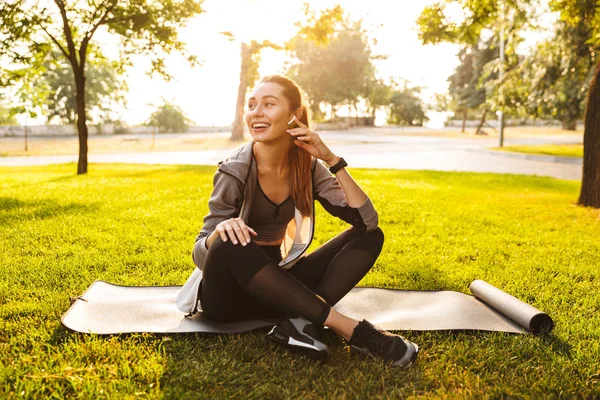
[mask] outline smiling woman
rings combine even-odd
[[[340,313],[333,308],[370,270],[381,252],[385,235],[378,226],[378,215],[370,199],[345,169],[345,162],[334,154],[311,128],[303,90],[292,79],[279,75],[264,77],[253,90],[248,102],[245,119],[253,140],[220,163],[214,178],[214,188],[209,201],[209,212],[197,237],[192,256],[197,267],[184,286],[177,299],[179,309],[192,314],[201,308],[205,317],[223,322],[255,318],[283,318],[266,336],[274,341],[318,358],[327,357],[328,348],[319,336],[324,324],[344,338],[354,351],[380,358],[399,366],[409,366],[417,356],[418,346],[397,335],[380,330],[364,319],[359,322]],[[314,234],[314,202],[315,198],[331,214],[352,225],[313,252],[305,256]],[[291,128],[288,121],[295,121],[297,127]],[[329,172],[319,159],[331,167]]]
[[[247,111],[245,117],[251,136],[257,143],[256,151],[259,156],[267,152],[262,149],[275,146],[283,149],[282,155],[287,153],[287,161],[282,157],[264,162],[258,161],[259,169],[258,174],[260,179],[262,174],[264,180],[272,172],[276,172],[274,180],[267,184],[266,192],[275,191],[275,198],[287,198],[285,191],[289,191],[296,204],[296,206],[303,216],[308,216],[311,211],[310,180],[311,154],[291,144],[298,141],[286,131],[289,127],[288,122],[292,119],[297,119],[308,128],[309,124],[309,109],[306,105],[306,97],[300,87],[290,79],[279,75],[274,75],[263,78],[253,91],[248,101]],[[277,164],[282,167],[279,171],[272,171]]]

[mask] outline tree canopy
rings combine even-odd
[[[428,119],[425,114],[426,108],[419,96],[421,89],[420,87],[411,87],[404,81],[397,84],[393,81],[391,95],[389,101],[389,108],[388,123],[393,124],[422,125]]]
[[[522,105],[534,113],[553,115],[564,120],[571,120],[580,114],[581,89],[589,86],[585,110],[584,129],[584,155],[583,176],[579,204],[600,208],[600,63],[596,55],[600,49],[600,5],[597,0],[583,1],[561,0],[549,0],[550,9],[559,13],[560,21],[555,42],[542,44],[538,48],[540,54],[532,55],[522,63],[523,71],[529,66],[528,74],[508,73],[506,80],[495,85],[497,94],[500,87],[510,89],[510,83],[522,82],[520,90],[514,90],[497,97],[500,104],[513,104],[518,107]],[[515,40],[511,40],[510,31],[516,38],[522,29],[536,24],[536,12],[541,6],[541,0],[507,0],[499,2],[486,0],[444,0],[425,7],[418,20],[419,36],[424,43],[450,42],[471,45],[477,42],[485,30],[494,30],[500,20],[508,27],[507,43],[514,46]],[[465,17],[460,21],[452,21],[447,14],[448,8],[453,5],[461,7]],[[541,84],[541,88],[531,88],[537,83]],[[507,95],[513,97],[507,102]],[[535,97],[541,95],[540,101]]]
[[[171,78],[166,69],[165,56],[174,51],[184,54],[192,66],[197,64],[196,56],[187,54],[184,43],[178,39],[178,28],[202,11],[202,0],[89,0],[85,2],[77,1],[55,0],[41,2],[33,0],[5,0],[0,5],[0,52],[3,64],[14,65],[13,69],[0,71],[2,85],[12,84],[24,76],[13,71],[25,67],[34,71],[43,68],[44,59],[53,51],[59,51],[72,69],[75,89],[79,150],[78,174],[87,173],[87,109],[85,99],[88,55],[93,38],[99,29],[120,39],[118,65],[121,70],[131,65],[132,55],[141,54],[150,57],[151,72],[159,74],[167,79]]]
[[[50,53],[40,69],[33,73],[25,71],[32,79],[31,85],[18,85],[17,95],[22,99],[31,98],[36,99],[35,103],[41,108],[48,122],[60,122],[70,124],[76,123],[77,116],[76,109],[76,90],[72,69],[68,63],[61,55],[59,51],[55,50]],[[117,114],[114,110],[123,110],[125,106],[125,93],[128,85],[119,77],[119,66],[117,62],[108,60],[99,51],[92,51],[88,56],[86,75],[86,82],[85,101],[87,110],[86,115],[88,123],[99,123],[105,120],[113,120]]]
[[[332,117],[335,118],[337,109],[342,105],[355,105],[359,97],[368,98],[368,89],[375,87],[375,68],[372,62],[379,57],[372,54],[369,38],[359,22],[349,22],[345,21],[334,31],[330,40],[326,45],[317,44],[306,40],[302,37],[296,37],[292,39],[294,46],[292,54],[294,59],[288,71],[288,75],[298,82],[309,94],[311,108],[314,116],[318,118],[323,115],[322,103],[330,105],[332,110]]]
[[[0,125],[13,125],[17,123],[17,120],[16,120],[14,111],[9,108],[4,102],[0,101]]]
[[[156,127],[162,132],[179,133],[187,131],[189,126],[192,122],[179,107],[174,104],[163,99],[163,104],[157,107],[156,111],[153,112],[146,123],[148,125]]]

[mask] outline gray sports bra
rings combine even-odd
[[[295,204],[291,195],[279,205],[276,204],[269,199],[261,188],[257,178],[257,186],[259,190],[255,191],[253,202],[248,221],[248,225],[255,230],[258,235],[252,240],[269,242],[278,241],[284,237],[287,225],[294,218],[295,212]]]

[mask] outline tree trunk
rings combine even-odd
[[[353,104],[355,111],[355,116],[356,126],[359,126],[359,120],[357,104],[356,102],[353,102]]]
[[[232,141],[239,141],[243,140],[244,124],[244,107],[245,99],[248,83],[248,63],[250,55],[250,47],[245,43],[241,43],[241,65],[240,80],[236,105],[235,117],[232,129],[232,133],[230,139]]]
[[[463,117],[462,124],[461,133],[465,133],[467,117],[468,117],[468,110],[466,107],[463,111]]]
[[[562,120],[562,129],[565,130],[575,131],[576,130],[577,122],[576,120],[572,120],[564,119],[566,120]]]
[[[25,123],[24,128],[24,134],[25,144],[24,149],[27,153],[28,149],[28,130],[27,123]]]
[[[475,132],[476,135],[482,134],[486,134],[481,129],[483,126],[485,122],[488,109],[484,109],[484,110],[480,121]]]
[[[578,202],[580,205],[600,208],[600,62],[599,60],[594,77],[590,85],[584,123],[584,141],[583,174],[581,190]]]
[[[88,161],[87,157],[88,153],[88,129],[86,123],[85,91],[85,77],[83,68],[79,68],[75,70],[76,96],[77,128],[78,129],[79,147],[79,154],[77,174],[86,174],[88,171]]]

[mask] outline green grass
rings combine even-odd
[[[182,285],[194,267],[189,253],[206,211],[215,167],[171,166],[90,165],[90,174],[76,177],[74,164],[53,166],[0,169],[0,305],[0,398],[279,398],[476,397],[559,398],[600,396],[600,210],[575,206],[580,183],[539,177],[485,174],[353,169],[352,173],[376,204],[386,239],[381,257],[359,285],[411,289],[446,289],[467,292],[470,281],[481,278],[551,314],[557,326],[550,336],[541,337],[498,333],[404,332],[405,336],[421,345],[419,363],[406,370],[391,368],[379,361],[356,358],[334,334],[327,338],[332,354],[323,366],[289,352],[266,340],[264,331],[240,334],[132,335],[101,337],[70,332],[60,325],[60,317],[69,307],[69,296],[81,294],[96,278],[124,285]],[[347,226],[318,209],[315,248]]]
[[[583,157],[583,144],[556,144],[554,145],[533,145],[511,146],[507,146],[500,148],[492,148],[495,150],[499,150],[532,154],[546,155],[570,157]]]

